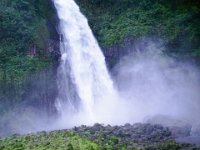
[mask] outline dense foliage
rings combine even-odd
[[[0,3],[0,104],[10,101],[16,101],[22,99],[23,91],[23,83],[25,79],[29,78],[30,75],[46,67],[51,65],[53,61],[51,54],[47,51],[48,47],[48,40],[55,34],[54,31],[51,31],[51,27],[53,23],[49,23],[50,18],[54,15],[56,15],[51,6],[51,1],[35,0],[1,0]]]
[[[93,129],[100,125],[95,125],[92,127],[87,127],[85,126],[77,127],[71,130],[65,130],[46,132],[41,132],[33,134],[30,134],[22,136],[13,135],[13,136],[8,138],[0,139],[0,150],[21,150],[25,149],[28,150],[32,149],[37,150],[42,150],[46,149],[51,150],[183,150],[188,149],[199,150],[199,148],[194,145],[184,143],[182,144],[177,143],[174,139],[168,140],[163,140],[162,136],[165,137],[166,135],[161,134],[156,136],[157,142],[152,142],[151,137],[148,141],[140,139],[146,138],[142,135],[137,137],[131,138],[131,134],[135,134],[130,132],[125,131],[125,134],[121,133],[116,135],[110,135],[113,134],[117,134],[110,131],[111,132],[106,131],[111,128],[116,128],[116,126],[112,127],[105,126],[106,130],[101,130],[102,126],[99,130],[96,131]],[[144,132],[149,131],[149,129],[145,128]],[[118,129],[120,133],[124,129],[119,129]],[[142,132],[137,129],[136,132]],[[137,140],[138,137],[140,140]]]
[[[111,45],[122,42],[126,38],[135,38],[143,36],[157,36],[163,39],[168,47],[172,50],[171,52],[179,53],[181,55],[200,56],[200,2],[195,0],[116,0],[77,0],[82,10],[88,18],[91,26],[97,38],[102,46],[106,46]]]
[[[94,143],[85,139],[84,139],[72,132],[62,131],[52,131],[54,132],[46,133],[48,132],[43,132],[36,134],[18,137],[12,137],[0,140],[0,150],[15,150],[13,149],[20,150],[24,150],[22,149],[31,150],[31,149],[38,150],[46,149],[51,150],[71,150],[75,149],[80,150],[95,150],[99,149],[97,144]]]
[[[44,3],[43,1],[35,0],[30,1],[26,0],[15,0],[17,1],[9,0],[1,0],[0,9],[0,58],[1,56],[0,63],[0,75],[1,79],[8,80],[18,80],[24,77],[25,74],[46,66],[49,62],[48,58],[47,53],[45,54],[46,45],[47,41],[46,41],[50,36],[48,31],[46,22],[46,18],[48,11],[46,7],[48,7],[47,2]],[[45,8],[39,8],[43,6]]]

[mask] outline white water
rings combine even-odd
[[[194,67],[180,64],[173,59],[163,55],[162,48],[152,41],[145,40],[146,42],[140,41],[138,47],[135,45],[137,53],[126,57],[116,67],[116,83],[119,92],[116,92],[113,86],[113,83],[106,68],[105,59],[94,37],[86,19],[81,13],[79,8],[73,0],[53,0],[57,9],[60,22],[59,30],[62,35],[60,50],[62,55],[60,66],[58,70],[58,86],[59,94],[57,100],[57,106],[61,114],[61,119],[58,124],[63,128],[81,124],[90,125],[97,122],[101,123],[114,125],[119,124],[141,122],[147,121],[154,123],[162,123],[168,125],[181,123],[180,125],[191,124],[199,127],[199,121],[195,118],[199,118],[199,88],[199,72]],[[119,95],[124,98],[122,100]],[[164,117],[170,119],[162,119]]]
[[[114,114],[112,107],[114,107],[112,101],[117,101],[116,94],[114,89],[113,84],[106,67],[105,60],[100,48],[97,43],[88,24],[87,20],[84,16],[80,11],[76,3],[72,0],[54,0],[55,5],[57,10],[60,21],[59,28],[62,39],[60,49],[62,55],[61,60],[60,66],[58,70],[58,83],[59,95],[57,101],[57,106],[61,113],[63,119],[69,124],[70,121],[72,125],[81,124],[91,124],[97,122],[103,122],[112,123],[111,119]],[[106,111],[107,108],[110,111]]]

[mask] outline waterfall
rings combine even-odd
[[[81,124],[85,124],[99,122],[103,122],[107,121],[113,117],[111,117],[112,109],[115,105],[111,103],[116,100],[117,95],[114,89],[113,84],[106,67],[105,58],[90,28],[87,20],[84,15],[80,12],[79,8],[76,3],[72,0],[54,0],[54,3],[57,10],[58,16],[60,21],[59,26],[59,31],[61,35],[60,49],[61,55],[61,60],[60,65],[58,71],[58,76],[57,78],[59,94],[57,100],[57,107],[61,113],[62,117],[67,117],[67,114],[70,114],[70,118],[68,118],[68,122],[75,114],[80,117],[78,121],[82,120]],[[110,108],[109,112],[105,110]]]

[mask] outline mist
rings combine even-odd
[[[125,107],[119,110],[123,110],[130,111],[126,117],[129,122],[142,122],[157,123],[162,124],[168,126],[182,126],[189,125],[193,126],[193,132],[195,133],[200,124],[199,117],[200,119],[200,75],[199,71],[195,65],[186,61],[184,62],[171,57],[166,54],[166,49],[163,45],[162,40],[154,40],[145,38],[137,41],[131,49],[133,50],[128,55],[123,57],[113,70],[113,78],[120,96],[125,103]]]
[[[83,124],[88,125],[92,125],[97,122],[103,124],[118,125],[122,125],[126,123],[131,123],[131,124],[139,122],[145,123],[160,124],[167,126],[189,127],[191,131],[191,134],[196,134],[200,135],[199,128],[200,122],[198,118],[200,118],[200,73],[196,65],[190,61],[179,60],[167,55],[166,50],[161,39],[143,38],[134,43],[132,50],[127,56],[122,57],[118,64],[114,68],[111,73],[114,84],[117,97],[107,97],[106,93],[102,93],[104,99],[95,102],[92,109],[92,114],[88,114],[80,109],[76,112],[71,112],[65,109],[65,111],[56,124],[63,128],[67,126],[69,127],[78,126]]]
[[[36,107],[28,104],[20,104],[3,115],[0,120],[0,136],[3,136],[18,133],[23,134],[45,130],[45,131],[57,129],[71,128],[75,126],[83,125],[92,125],[97,122],[102,124],[121,125],[128,123],[132,124],[137,122],[157,124],[161,124],[165,126],[189,126],[191,131],[191,135],[200,135],[200,119],[200,76],[199,69],[194,64],[184,61],[177,60],[167,55],[166,50],[161,40],[154,40],[145,38],[137,41],[133,46],[131,52],[122,58],[112,71],[112,76],[116,92],[118,97],[114,97],[104,100],[96,102],[93,107],[93,114],[86,113],[80,109],[75,112],[73,111],[69,111],[66,106],[65,112],[61,115],[59,114],[49,115],[46,111]],[[93,120],[90,119],[92,115]]]

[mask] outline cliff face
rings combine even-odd
[[[134,46],[135,41],[136,43],[136,39],[132,39],[126,38],[128,39],[125,39],[122,43],[113,45],[111,46],[102,47],[102,50],[106,59],[106,62],[109,69],[112,69],[116,64],[117,63],[119,62],[120,58],[121,58],[126,55],[133,51],[135,51]]]

